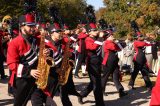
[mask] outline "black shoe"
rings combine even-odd
[[[83,97],[81,96],[78,97],[78,101],[80,104],[84,104],[83,99]]]
[[[123,91],[121,91],[120,90],[119,95],[120,98],[125,96],[129,94]]]
[[[78,75],[74,75],[74,78],[81,79]]]
[[[0,79],[4,79],[3,80],[7,78],[9,76],[5,75],[0,77],[2,78]]]
[[[132,86],[129,85],[128,88],[130,90],[135,90],[136,88]]]
[[[105,96],[108,96],[108,93],[106,92],[102,94]]]
[[[14,97],[13,93],[9,93],[7,94],[11,97]]]
[[[82,73],[82,76],[87,76],[87,74],[86,73]]]

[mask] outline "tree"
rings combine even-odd
[[[76,20],[77,22],[77,17],[79,17],[83,14],[84,8],[85,8],[87,4],[86,5],[86,0],[37,0],[37,11],[41,13],[43,15],[46,20],[51,19],[48,17],[50,17],[48,13],[48,9],[47,9],[50,5],[54,5],[53,4],[59,8],[60,13],[62,17],[64,17],[65,22],[71,24],[71,27],[75,27],[76,23],[77,24]],[[24,9],[23,4],[24,6],[24,0],[0,0],[0,13],[1,17],[0,18],[2,18],[2,16],[9,15],[16,17],[17,17],[23,14],[24,13]]]
[[[126,35],[129,32],[133,30],[130,27],[130,21],[135,20],[138,24],[140,28],[141,31],[145,33],[148,32],[155,29],[153,28],[158,25],[159,25],[160,19],[159,20],[160,14],[160,1],[158,0],[122,0],[105,0],[103,1],[106,7],[106,11],[104,14],[105,20],[106,20],[111,23],[113,23],[116,25],[117,33],[117,37],[121,37]]]

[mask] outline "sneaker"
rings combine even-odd
[[[123,91],[121,91],[120,90],[119,95],[120,98],[125,96],[129,94],[128,93]]]

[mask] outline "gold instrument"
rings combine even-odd
[[[73,65],[74,65],[74,63],[71,59],[70,61],[69,58],[71,55],[70,50],[69,52],[70,39],[69,42],[67,42],[64,52],[64,53],[61,66],[58,70],[58,72],[57,72],[59,76],[58,78],[60,78],[58,80],[60,85],[65,85],[67,83],[69,75]]]
[[[37,68],[40,72],[41,73],[39,78],[37,79],[36,83],[38,88],[42,89],[43,90],[46,88],[48,80],[49,70],[50,72],[50,67],[53,67],[55,63],[54,64],[53,58],[49,57],[46,57],[43,53],[44,48],[45,50],[45,34],[44,33],[42,34],[41,35],[40,47],[39,54],[38,63],[38,67]]]

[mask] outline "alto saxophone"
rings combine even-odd
[[[46,88],[48,80],[49,70],[50,72],[50,67],[53,67],[55,64],[53,60],[54,59],[50,57],[46,57],[43,53],[44,48],[45,50],[45,34],[41,34],[40,46],[39,55],[38,61],[38,65],[37,69],[40,71],[40,76],[36,81],[37,87],[43,90]]]
[[[61,66],[58,70],[57,72],[58,74],[58,81],[60,85],[65,85],[67,83],[70,72],[72,68],[73,65],[74,67],[74,61],[70,60],[69,59],[70,55],[71,56],[70,50],[69,52],[70,39],[69,42],[67,42],[64,52],[64,53]]]

